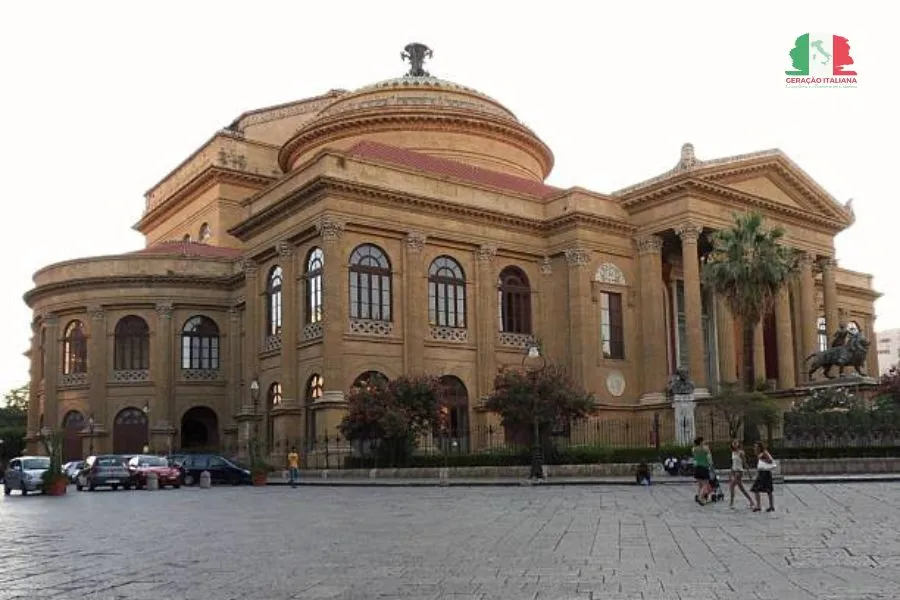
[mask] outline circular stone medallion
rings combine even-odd
[[[606,387],[610,394],[615,397],[620,397],[624,394],[626,383],[624,376],[620,371],[616,370],[609,373],[606,379]]]

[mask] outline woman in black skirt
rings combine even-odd
[[[775,466],[775,462],[772,456],[762,442],[756,442],[755,449],[758,458],[757,469],[757,476],[751,488],[756,500],[753,512],[759,512],[761,508],[760,493],[766,493],[768,498],[768,507],[765,512],[774,512],[773,489],[773,481],[772,470]]]

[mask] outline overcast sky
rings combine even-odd
[[[7,2],[0,11],[0,108],[4,117],[0,161],[7,230],[1,241],[7,264],[0,306],[9,326],[0,343],[0,391],[26,383],[30,312],[21,299],[36,269],[59,260],[141,248],[142,237],[130,229],[143,212],[143,193],[215,132],[243,111],[319,94],[333,88],[351,89],[405,72],[399,53],[408,41],[421,41],[434,49],[430,73],[484,91],[509,107],[553,149],[557,164],[547,183],[609,192],[672,168],[684,142],[693,142],[700,160],[779,146],[840,201],[853,197],[858,222],[836,240],[841,266],[874,273],[876,287],[886,294],[877,304],[878,328],[900,327],[900,284],[896,256],[898,202],[896,186],[898,123],[897,42],[884,14],[831,0],[745,3],[651,1],[635,3],[455,1],[451,2],[212,2]],[[811,31],[847,36],[859,75],[857,89],[785,89],[785,72],[796,36]]]

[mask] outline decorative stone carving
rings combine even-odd
[[[363,319],[351,319],[349,323],[349,332],[352,334],[382,337],[387,337],[393,335],[393,323],[386,321],[369,320]]]
[[[316,322],[305,325],[302,331],[302,340],[306,341],[314,339],[322,338],[324,333],[322,322]]]
[[[624,376],[619,370],[614,370],[607,375],[606,384],[607,391],[614,397],[620,397],[625,393],[626,381]]]
[[[821,259],[818,263],[819,267],[823,272],[826,271],[836,269],[838,265],[836,260],[829,257]]]
[[[294,245],[286,241],[280,241],[276,243],[276,250],[281,258],[289,258],[293,256],[295,251]]]
[[[691,222],[687,222],[679,226],[675,230],[676,234],[679,236],[683,243],[696,243],[699,239],[703,228]]]
[[[279,334],[271,335],[267,336],[264,342],[263,352],[267,352],[271,351],[280,350],[282,347],[282,336],[279,332]]]
[[[661,252],[663,244],[663,241],[661,237],[654,235],[650,235],[637,238],[636,243],[638,248],[638,252],[640,255],[651,254],[657,254]]]
[[[156,311],[161,319],[166,319],[171,318],[173,311],[173,307],[172,303],[158,303],[155,307]]]
[[[57,314],[50,312],[42,314],[41,319],[44,324],[49,327],[57,326],[59,321]]]
[[[491,262],[495,258],[498,249],[496,245],[481,245],[476,251],[476,260],[480,262]]]
[[[688,395],[693,394],[695,387],[689,376],[687,369],[683,367],[678,367],[673,375],[670,376],[668,384],[668,392],[674,395]]]
[[[594,281],[605,284],[609,284],[623,286],[627,285],[624,274],[619,267],[612,263],[607,262],[601,264],[595,272]]]
[[[259,268],[257,264],[251,259],[244,259],[241,263],[241,267],[246,277],[255,277],[258,273]]]
[[[544,256],[540,266],[540,271],[542,275],[552,275],[552,264],[551,260],[549,256]]]
[[[88,381],[87,373],[81,372],[77,373],[60,374],[59,384],[61,387],[74,386],[87,385]]]
[[[406,237],[406,243],[408,251],[415,253],[419,253],[423,250],[426,243],[427,237],[424,233],[418,232],[409,232]]]
[[[229,322],[235,323],[240,320],[240,312],[236,306],[233,306],[228,309]]]
[[[337,241],[342,237],[346,225],[345,221],[333,217],[327,216],[321,218],[316,224],[316,228],[318,233],[324,242],[333,242]]]
[[[432,50],[425,45],[420,43],[411,43],[405,46],[404,50],[401,54],[401,58],[410,62],[410,69],[406,75],[409,77],[430,77],[429,73],[424,70],[423,66],[426,59],[433,56]]]
[[[809,253],[805,252],[801,252],[798,258],[798,263],[801,268],[810,268],[814,266],[815,258]]]
[[[182,379],[188,381],[214,381],[219,379],[220,373],[219,369],[184,369],[181,371],[182,375]]]
[[[438,326],[431,326],[429,332],[429,338],[434,341],[461,343],[468,343],[468,330],[464,328],[458,328]]]
[[[584,248],[577,247],[564,250],[565,257],[567,262],[570,267],[584,267],[588,265],[590,261],[591,251]]]
[[[150,380],[150,370],[115,370],[113,373],[112,381],[116,383],[142,383]]]
[[[531,334],[527,334],[507,332],[498,332],[498,337],[497,339],[498,345],[510,347],[523,348],[523,349],[534,343],[534,338]]]
[[[88,307],[88,311],[89,316],[92,321],[101,321],[105,318],[105,314],[102,306],[97,305],[93,305]]]
[[[675,172],[690,171],[698,164],[695,154],[695,150],[693,144],[689,143],[684,143],[681,149],[680,159],[675,168]]]

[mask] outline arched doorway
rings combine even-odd
[[[190,408],[181,418],[181,449],[195,451],[219,451],[218,417],[212,409],[204,406]]]
[[[148,443],[148,424],[147,417],[142,410],[134,407],[129,407],[120,411],[116,416],[113,429],[113,454],[137,454],[142,452],[144,445]]]
[[[79,410],[71,410],[64,416],[63,423],[63,427],[64,435],[63,439],[62,456],[63,462],[75,461],[83,458],[82,449],[82,439],[79,433],[85,428],[85,417]]]
[[[451,446],[453,450],[463,453],[468,452],[469,442],[468,392],[463,382],[457,377],[450,375],[440,377],[440,383],[443,388],[443,404],[446,410],[446,422],[450,443],[456,442],[455,448]]]

